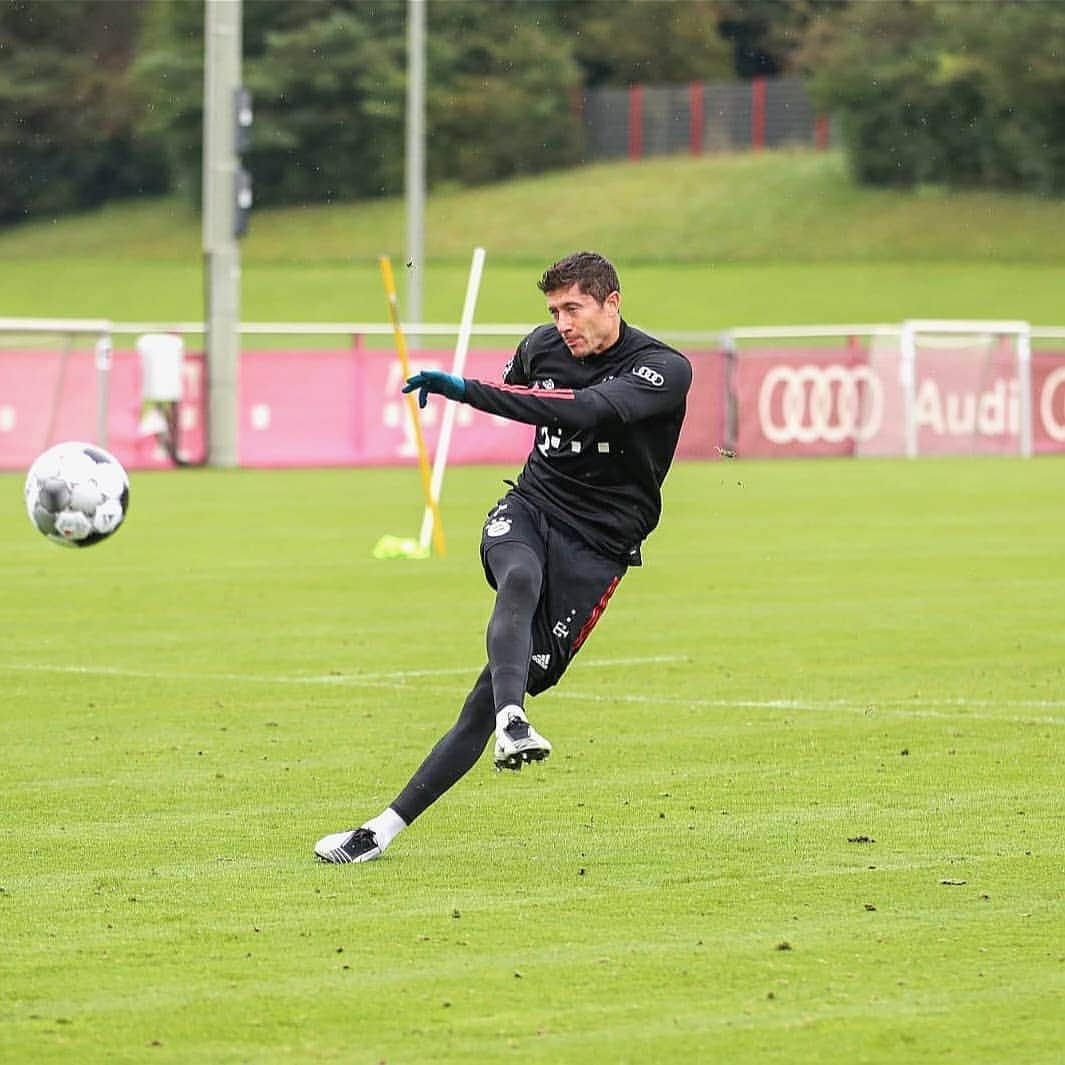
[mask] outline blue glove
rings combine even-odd
[[[462,400],[465,393],[465,382],[463,378],[446,372],[433,370],[422,370],[409,378],[401,391],[408,393],[418,390],[418,403],[420,408],[425,408],[429,394],[439,394],[456,401]]]

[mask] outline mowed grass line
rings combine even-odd
[[[577,248],[594,247],[618,262],[627,318],[654,331],[714,331],[741,326],[896,322],[911,317],[1024,319],[1043,326],[1063,325],[1060,294],[1065,287],[1065,216],[1055,201],[1018,194],[875,189],[855,185],[839,152],[775,151],[691,158],[680,156],[584,167],[477,188],[433,190],[426,207],[426,261],[412,265],[421,280],[424,320],[455,323],[460,319],[473,246],[484,246],[488,255],[477,308],[477,323],[535,323],[545,316],[536,282],[547,263]],[[161,324],[204,320],[204,288],[199,216],[185,202],[171,198],[109,204],[97,211],[0,229],[0,266],[4,269],[2,316],[83,317]],[[404,202],[399,199],[255,211],[242,249],[241,315],[245,322],[384,322],[388,318],[376,259],[387,252],[397,265],[401,313],[407,301]],[[559,204],[610,204],[610,211],[574,211]]]
[[[712,346],[719,331],[733,327],[897,323],[907,318],[1018,319],[1044,326],[1062,326],[1065,267],[980,260],[920,263],[903,262],[647,264],[629,262],[621,247],[616,256],[623,286],[623,313],[628,321],[668,338],[678,332],[704,332]],[[94,318],[159,325],[204,321],[204,283],[201,262],[163,263],[132,259],[79,259],[22,261],[6,276],[0,312],[7,317]],[[245,264],[242,275],[241,312],[244,322],[347,323],[387,323],[387,309],[376,258],[312,265]],[[546,264],[573,248],[566,244],[542,262],[518,265],[499,260],[490,246],[475,316],[477,324],[535,325],[547,317],[536,283]],[[470,264],[431,263],[423,270],[424,320],[456,325],[461,317]],[[243,348],[348,346],[351,337],[246,336]],[[510,348],[519,337],[474,337],[475,346]],[[423,347],[451,351],[454,337],[426,338]],[[388,334],[366,338],[369,344],[391,344]],[[399,280],[401,314],[407,298],[404,282]],[[193,336],[189,347],[200,350],[200,339]],[[132,348],[132,336],[117,341]]]
[[[135,475],[130,523],[111,542],[87,552],[63,551],[36,537],[21,510],[20,477],[0,475],[0,577],[3,842],[0,851],[0,1059],[15,1061],[359,1061],[728,1062],[1057,1061],[1063,1037],[1061,756],[1064,723],[1061,548],[1065,466],[1049,459],[681,464],[667,481],[666,516],[564,684],[531,705],[557,750],[549,762],[514,776],[493,774],[487,758],[376,864],[340,869],[316,865],[309,852],[316,837],[378,811],[453,717],[481,661],[489,598],[475,554],[480,522],[508,469],[451,470],[443,498],[451,555],[428,563],[374,561],[368,551],[381,532],[414,532],[421,516],[414,470],[202,471]]]

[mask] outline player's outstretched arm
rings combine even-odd
[[[426,408],[429,394],[440,394],[451,400],[460,401],[465,397],[465,382],[463,378],[446,372],[433,370],[422,370],[408,378],[402,390],[404,394],[418,390],[418,403],[420,408]]]
[[[629,371],[601,383],[580,389],[557,388],[541,389],[484,382],[471,378],[465,381],[464,402],[478,409],[516,421],[581,430],[619,423],[631,423],[654,417],[674,408],[683,402],[691,383],[691,365],[685,357],[672,351],[662,350],[650,354]]]
[[[543,392],[522,387],[489,385],[441,371],[423,369],[409,378],[403,388],[404,394],[418,390],[418,406],[425,408],[430,394],[440,394],[451,400],[467,402],[480,409],[507,418],[532,424],[555,423],[576,428],[591,428],[613,414],[612,408],[594,395],[594,389],[577,391],[566,389]],[[550,403],[545,407],[544,395],[554,400],[568,401],[564,411],[558,409],[558,403]]]

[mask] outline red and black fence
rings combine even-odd
[[[744,82],[696,82],[678,85],[632,85],[627,88],[609,88],[586,91],[575,101],[585,132],[585,161],[681,154],[699,155],[721,151],[742,151],[796,145],[826,149],[834,139],[828,117],[816,111],[801,79],[758,77]]]

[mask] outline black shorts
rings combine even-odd
[[[541,594],[533,624],[533,645],[527,690],[530,695],[536,695],[557,683],[601,616],[627,568],[625,564],[598,554],[582,541],[567,531],[549,523],[542,513],[513,493],[508,493],[488,514],[482,533],[481,558],[487,580],[494,589],[495,582],[486,557],[495,544],[517,542],[528,546],[540,561],[543,571]]]

